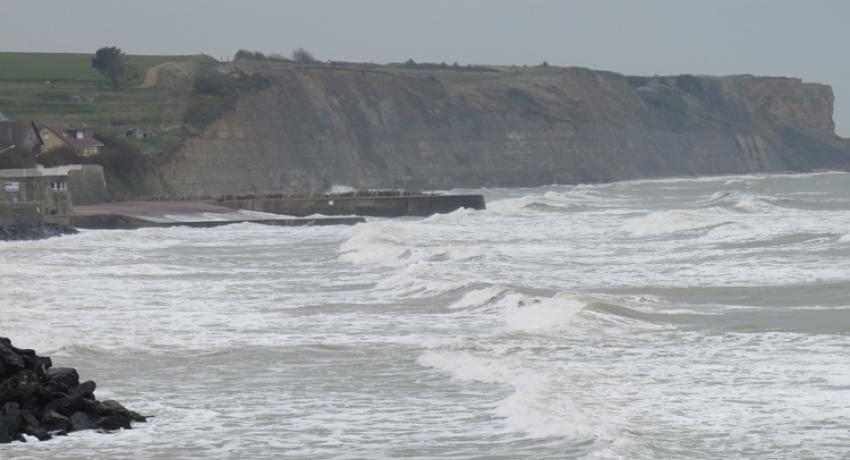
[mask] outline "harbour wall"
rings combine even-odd
[[[315,214],[330,215],[354,215],[384,217],[426,216],[438,213],[448,213],[461,208],[478,209],[486,209],[484,197],[480,195],[412,195],[408,196],[393,196],[343,197],[335,196],[296,198],[285,197],[281,198],[258,198],[222,200],[219,204],[236,209],[241,209],[296,216],[306,216]]]

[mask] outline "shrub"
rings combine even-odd
[[[240,49],[234,54],[234,60],[266,60],[267,58],[262,52]]]
[[[292,52],[292,60],[297,63],[306,64],[311,64],[318,63],[318,59],[310,52],[303,48],[299,47]]]
[[[221,73],[212,65],[201,67],[196,75],[189,105],[184,115],[184,121],[196,129],[201,129],[235,107],[236,103],[241,96],[265,89],[271,85],[271,79],[265,76],[257,74],[247,74],[240,72],[228,74]]]
[[[51,167],[72,164],[78,164],[89,163],[88,158],[80,156],[78,152],[73,147],[64,146],[49,151],[41,155],[38,162],[47,167]]]
[[[35,156],[30,149],[21,147],[16,147],[9,150],[3,151],[0,155],[0,169],[30,168],[35,166]]]

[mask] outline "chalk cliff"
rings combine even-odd
[[[406,72],[356,68],[291,66],[266,72],[273,80],[273,86],[239,100],[236,107],[169,155],[162,163],[161,174],[177,195],[321,190],[338,183],[360,188],[400,187],[422,189],[488,186],[520,186],[601,181],[680,175],[699,175],[837,168],[850,166],[850,142],[836,137],[832,120],[833,98],[831,87],[790,78],[677,76],[673,77],[633,77],[579,68],[500,68],[498,72]]]

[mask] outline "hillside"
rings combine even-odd
[[[527,186],[554,183],[594,182],[649,177],[846,168],[850,165],[850,142],[836,137],[832,120],[833,96],[830,87],[790,78],[677,76],[665,77],[635,77],[580,68],[534,67],[479,67],[436,65],[383,65],[344,63],[301,65],[289,62],[238,61],[220,65],[205,57],[149,56],[145,62],[149,67],[168,61],[154,87],[107,91],[95,80],[65,80],[40,81],[59,66],[0,71],[0,111],[16,119],[91,126],[104,137],[120,136],[127,127],[141,127],[156,133],[155,139],[131,141],[155,160],[157,186],[144,189],[170,191],[181,196],[322,190],[335,183],[364,188],[394,187],[436,189],[464,186]],[[8,79],[12,74],[38,76],[30,81]],[[87,55],[73,55],[78,69]]]
[[[32,120],[46,124],[82,126],[93,127],[101,136],[114,137],[133,127],[147,129],[161,135],[151,141],[136,144],[149,153],[157,153],[183,139],[180,130],[187,92],[174,89],[185,88],[196,65],[214,60],[204,55],[178,56],[128,55],[128,63],[139,69],[139,78],[127,83],[127,88],[117,92],[109,90],[103,76],[91,67],[92,54],[62,53],[22,53],[0,52],[0,111],[10,118],[18,120]],[[142,82],[147,69],[165,63],[170,63],[159,74],[157,85],[147,88],[137,88]]]

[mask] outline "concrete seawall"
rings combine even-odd
[[[354,215],[384,217],[425,216],[440,213],[448,213],[461,208],[467,208],[480,210],[487,209],[483,195],[412,195],[410,196],[334,196],[299,198],[282,197],[278,198],[257,198],[226,200],[217,203],[232,208],[296,216],[307,216],[315,214],[330,215]]]
[[[39,225],[43,223],[43,218],[37,204],[29,202],[22,203],[4,202],[0,202],[0,225]]]

